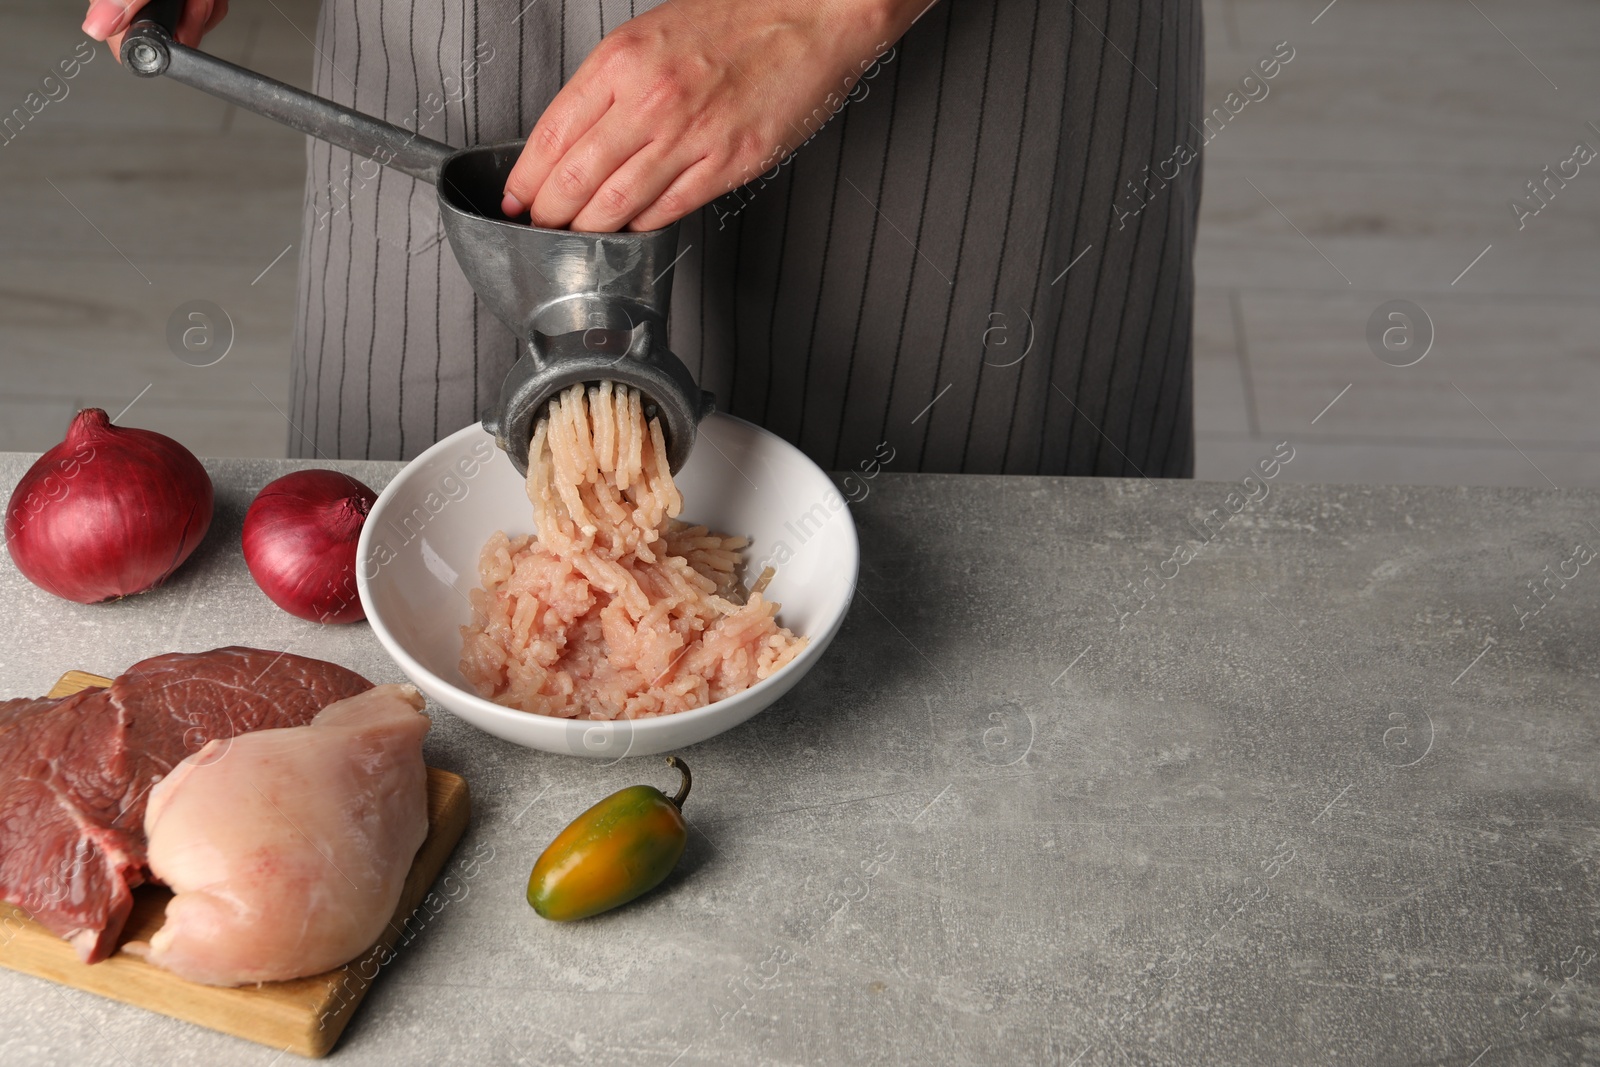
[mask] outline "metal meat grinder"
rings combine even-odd
[[[435,185],[443,227],[456,258],[477,296],[525,342],[525,352],[505,376],[497,406],[482,423],[524,475],[534,425],[549,400],[571,384],[609,380],[639,389],[649,415],[660,417],[672,471],[678,472],[692,450],[699,420],[712,410],[713,400],[666,345],[666,320],[678,239],[678,224],[650,232],[585,233],[544,229],[502,218],[499,208],[506,180],[524,145],[519,141],[459,150],[180,44],[172,36],[184,0],[156,0],[141,10],[123,37],[123,64],[140,77],[164,76]]]

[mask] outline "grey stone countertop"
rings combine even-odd
[[[589,804],[625,784],[676,782],[654,758],[606,764],[524,751],[437,711],[427,758],[470,779],[474,821],[451,864],[463,886],[384,970],[333,1056],[334,1063],[631,1064],[1453,1064],[1459,1067],[1600,1062],[1600,773],[1600,601],[1600,495],[1593,492],[883,475],[854,507],[863,546],[859,596],[825,659],[783,700],[747,724],[685,753],[695,772],[689,852],[663,889],[612,914],[569,926],[539,920],[524,901],[528,869],[551,836]],[[0,697],[42,694],[69,667],[113,674],[146,655],[240,643],[323,656],[384,682],[403,680],[364,624],[320,628],[277,611],[251,583],[237,547],[243,511],[255,491],[293,462],[212,460],[218,515],[203,547],[165,588],[118,603],[80,607],[43,594],[0,559]],[[0,1063],[35,1064],[273,1064],[275,1051],[0,969],[9,1022],[0,1032]],[[335,463],[378,488],[398,464]],[[7,494],[32,457],[0,456],[0,489]]]

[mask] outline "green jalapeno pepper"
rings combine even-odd
[[[543,852],[531,871],[526,898],[540,916],[560,922],[585,918],[625,904],[660,884],[673,869],[685,850],[688,832],[680,809],[691,788],[689,767],[674,755],[666,761],[681,772],[682,780],[676,796],[669,798],[652,786],[640,785],[623,789],[601,800],[568,825]]]

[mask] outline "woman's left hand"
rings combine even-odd
[[[861,74],[899,38],[925,7],[926,0],[822,0],[665,0],[657,7],[615,28],[589,55],[539,119],[507,183],[503,209],[509,217],[530,211],[533,225],[593,232],[662,228],[773,167],[808,138],[839,109]]]

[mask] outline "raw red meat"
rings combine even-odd
[[[0,703],[0,897],[27,910],[44,926],[73,943],[84,962],[98,962],[113,951],[132,904],[130,889],[145,880],[144,814],[149,789],[189,754],[211,740],[264,729],[305,725],[326,705],[371,688],[369,681],[337,664],[272,651],[231,647],[198,654],[168,654],[138,662],[106,689],[94,689],[62,699],[17,700]]]
[[[131,908],[130,885],[139,885],[144,854],[142,824],[119,819],[130,798],[134,767],[108,690],[94,689],[60,700],[13,701],[6,705],[0,739],[0,895],[31,912],[51,930],[73,942],[82,959],[101,959],[110,949],[101,943],[101,932],[109,930],[112,944]]]
[[[290,654],[230,646],[199,654],[172,653],[141,661],[115,680],[110,690],[113,701],[126,711],[133,746],[158,765],[161,776],[210,740],[263,729],[305,725],[326,705],[373,687],[365,678],[335,664]]]

